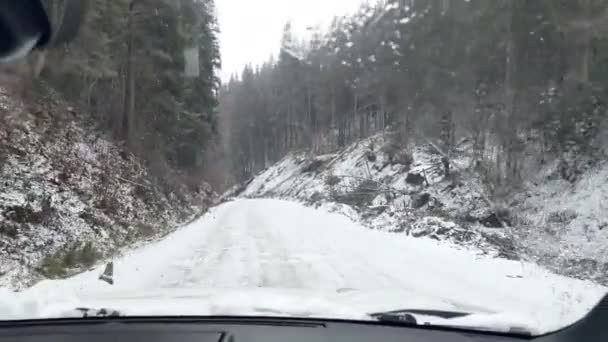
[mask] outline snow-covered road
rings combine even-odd
[[[199,220],[159,241],[132,251],[115,261],[115,286],[97,280],[103,266],[66,280],[45,281],[18,295],[33,298],[69,297],[74,298],[101,298],[105,295],[132,292],[136,293],[213,290],[221,289],[225,293],[246,293],[251,289],[269,288],[272,293],[284,292],[293,294],[314,293],[320,297],[338,299],[340,304],[358,310],[376,311],[406,308],[452,309],[482,312],[504,312],[521,314],[546,324],[548,329],[575,321],[599,300],[606,290],[590,283],[554,275],[534,265],[485,257],[471,251],[456,248],[452,245],[428,239],[417,239],[398,234],[369,230],[343,216],[285,201],[256,199],[228,202],[214,209]],[[306,300],[297,304],[305,307]]]

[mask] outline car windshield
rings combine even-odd
[[[608,2],[597,0],[288,0],[34,0],[0,5],[0,279],[0,321],[93,316],[280,316],[443,325],[501,332],[547,333],[583,319],[608,290]]]

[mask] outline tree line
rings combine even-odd
[[[218,35],[219,29],[213,0],[89,0],[86,20],[76,40],[68,45],[48,52],[40,79],[84,111],[91,113],[100,128],[113,139],[123,143],[127,152],[132,153],[145,161],[150,171],[169,189],[174,185],[187,183],[195,187],[203,180],[209,156],[218,137],[217,96],[220,84],[217,74],[220,64]],[[187,68],[198,70],[198,74],[188,75]],[[55,5],[59,6],[61,1],[57,0]]]
[[[225,143],[234,177],[238,180],[246,179],[291,151],[302,150],[318,153],[331,151],[378,132],[392,132],[402,149],[407,150],[417,143],[430,142],[448,156],[461,144],[468,144],[475,157],[475,165],[494,184],[513,184],[543,163],[559,160],[563,177],[570,180],[603,155],[606,115],[605,103],[608,98],[608,2],[597,0],[556,1],[552,0],[381,0],[365,4],[352,16],[336,17],[328,31],[313,29],[304,41],[294,33],[289,22],[285,25],[279,57],[260,66],[248,66],[223,86],[220,93],[220,110]]]

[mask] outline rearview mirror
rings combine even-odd
[[[13,0],[11,1],[0,1],[0,62],[10,62],[28,55],[33,49],[59,46],[68,42],[75,38],[86,13],[88,0]]]

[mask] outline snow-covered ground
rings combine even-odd
[[[324,207],[314,209],[295,202],[263,199],[247,200],[241,199],[227,202],[215,208],[200,219],[157,242],[132,251],[114,261],[114,286],[98,280],[103,267],[63,280],[46,280],[20,293],[0,292],[0,311],[5,318],[52,316],[79,306],[94,307],[111,307],[115,305],[131,314],[152,314],[179,310],[186,314],[294,315],[301,316],[360,318],[371,312],[416,308],[464,311],[488,315],[525,325],[535,332],[552,330],[579,320],[607,290],[595,284],[552,274],[536,265],[482,256],[475,252],[455,248],[451,243],[368,229],[342,215],[331,213]]]
[[[531,228],[527,238],[537,251],[550,255],[558,254],[565,258],[572,259],[587,260],[587,268],[591,269],[589,263],[595,263],[594,268],[603,268],[604,275],[608,277],[608,185],[608,164],[604,163],[583,175],[579,181],[573,184],[560,179],[554,179],[532,187],[525,195],[527,196],[520,207],[521,214],[529,220],[528,224]]]

